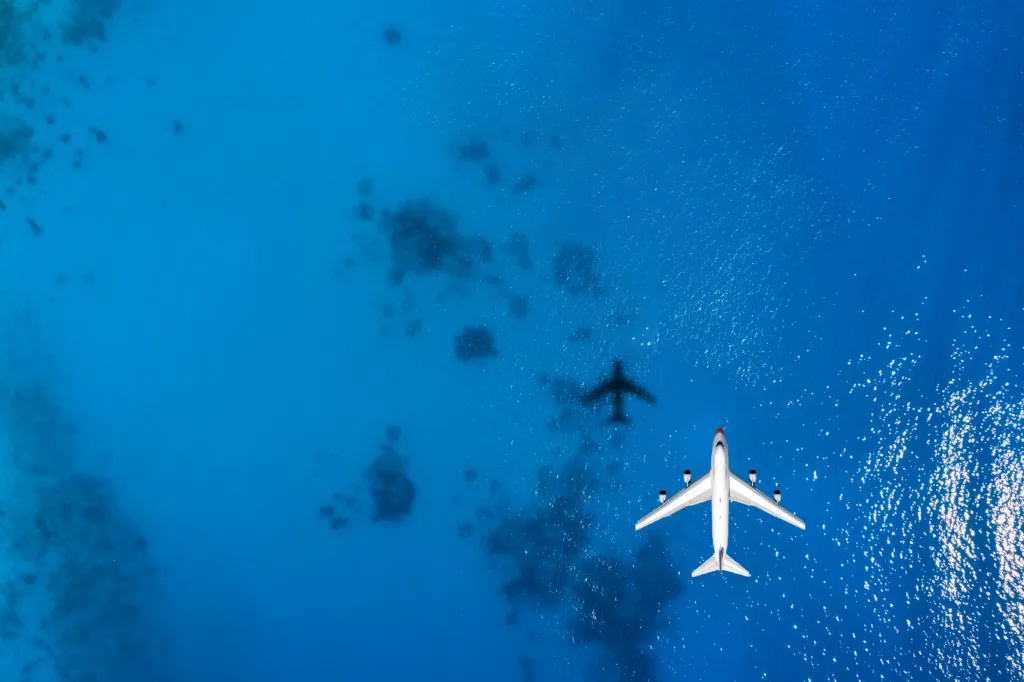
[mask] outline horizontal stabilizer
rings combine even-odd
[[[746,577],[750,577],[750,573],[742,566],[723,551],[720,556],[714,555],[692,572],[691,577],[697,577],[711,572],[720,571],[726,571]]]
[[[692,572],[691,577],[698,577],[707,573],[719,570],[718,555],[714,555]]]
[[[722,570],[726,571],[746,577],[750,577],[750,573],[733,559],[729,555],[725,554],[723,558]]]

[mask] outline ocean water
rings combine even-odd
[[[0,0],[0,682],[357,682],[380,679],[515,682],[1024,680],[1024,273],[1024,4],[943,0],[869,3],[560,0],[496,3],[89,0]],[[758,470],[759,486],[807,522],[804,532],[751,508],[733,504],[728,552],[752,574],[689,576],[712,552],[709,506],[697,504],[637,533],[632,524],[681,487],[684,469],[705,474],[716,427],[728,433],[732,471]],[[607,376],[616,358],[658,401],[626,400],[630,425],[609,425],[610,404],[583,405],[580,396]]]

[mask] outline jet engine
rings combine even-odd
[[[667,492],[666,490],[663,490],[659,491],[659,502],[663,504],[666,501],[667,497]]]
[[[689,470],[685,470],[683,476],[684,482],[687,487],[688,487],[691,481],[691,471]]]
[[[748,478],[751,486],[755,486],[757,479],[757,474],[756,470],[751,469],[748,473]]]
[[[775,490],[774,493],[774,499],[776,504],[779,504],[781,500],[782,495],[780,490]]]

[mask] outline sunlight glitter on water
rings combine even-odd
[[[947,679],[968,680],[992,678],[999,671],[1009,679],[1024,679],[1024,539],[1024,398],[1018,386],[1006,380],[1020,373],[1006,351],[984,360],[983,348],[991,344],[992,333],[978,329],[964,316],[966,328],[952,351],[952,370],[944,385],[927,385],[917,341],[883,344],[885,354],[905,354],[887,362],[883,370],[871,370],[850,392],[870,399],[873,406],[865,462],[860,469],[863,491],[859,517],[868,564],[873,567],[864,582],[863,597],[874,601],[875,628],[865,627],[862,637],[879,641],[880,672],[939,672]]]
[[[995,549],[994,555],[997,569],[998,607],[1001,618],[998,626],[1002,631],[1002,639],[1011,643],[1011,653],[1007,661],[1015,677],[1024,677],[1024,596],[1024,513],[1024,463],[1021,458],[1024,454],[1024,400],[1007,401],[999,388],[993,397],[995,401],[986,414],[986,421],[991,424],[990,436],[995,447],[991,468],[992,482],[987,492],[990,523],[993,530]]]

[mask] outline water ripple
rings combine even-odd
[[[963,334],[954,343],[945,384],[930,384],[940,363],[924,354],[928,348],[913,334],[882,344],[882,359],[862,358],[865,375],[851,387],[851,394],[867,399],[871,412],[869,431],[850,453],[864,457],[858,474],[863,495],[849,536],[859,537],[867,564],[859,597],[873,614],[852,638],[858,642],[851,656],[874,673],[930,673],[949,680],[1024,679],[1024,571],[1024,397],[1015,381],[1021,370],[1012,360],[1009,345],[994,341],[995,334],[975,326],[965,314]]]

